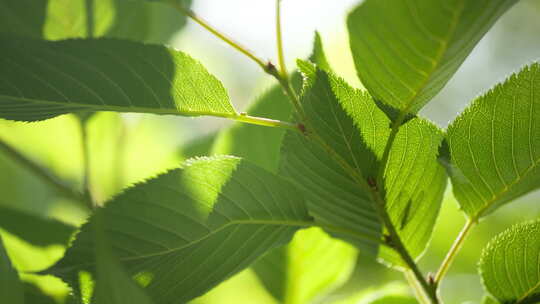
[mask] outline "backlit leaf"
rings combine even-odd
[[[416,113],[442,89],[482,37],[499,17],[518,0],[366,0],[350,13],[347,20],[350,44],[358,75],[363,84],[375,99],[406,113]]]
[[[160,46],[148,45],[132,42],[106,39],[90,40],[69,40],[58,42],[51,42],[0,36],[1,50],[0,69],[10,72],[0,73],[0,117],[13,120],[33,121],[47,119],[64,113],[90,111],[103,111],[134,112],[193,116],[202,115],[210,115],[228,117],[236,115],[226,91],[220,82],[206,71],[202,65],[184,53]]]
[[[309,84],[302,98],[302,104],[310,121],[309,126],[320,136],[327,146],[327,151],[307,136],[291,132],[286,137],[283,147],[283,164],[282,171],[307,192],[310,212],[319,220],[327,224],[338,225],[376,239],[380,233],[379,219],[373,207],[374,202],[371,194],[351,177],[351,169],[363,179],[374,179],[379,169],[379,164],[390,130],[390,121],[366,93],[352,88],[339,78],[306,65]],[[388,165],[385,169],[386,209],[411,255],[416,257],[421,254],[430,238],[440,207],[446,183],[444,168],[437,161],[438,149],[443,137],[442,132],[432,124],[419,118],[414,118],[402,126],[391,149]],[[395,264],[401,263],[389,250],[383,248],[382,257]],[[347,172],[343,168],[343,162],[350,168]],[[355,240],[356,245],[363,246]]]
[[[222,156],[210,158],[202,158],[187,161],[182,169],[177,169],[129,189],[108,203],[97,212],[102,215],[106,235],[112,247],[112,251],[129,274],[145,282],[147,292],[156,303],[175,303],[184,302],[202,294],[222,281],[248,266],[265,252],[288,242],[299,226],[305,226],[311,223],[303,199],[290,183],[258,167],[234,157]],[[47,271],[72,283],[79,270],[93,271],[95,262],[92,228],[95,221],[90,219],[62,260]]]
[[[523,69],[475,100],[448,128],[447,137],[450,161],[447,165],[452,181],[454,193],[465,213],[474,220],[492,212],[502,205],[540,187],[540,120],[538,120],[540,108],[540,65],[535,63]]]
[[[491,240],[484,250],[479,266],[483,283],[487,291],[501,303],[509,304],[516,303],[538,303],[540,299],[540,251],[540,241],[538,237],[540,234],[540,221],[517,224],[506,230]]]

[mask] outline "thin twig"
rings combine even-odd
[[[221,32],[211,25],[201,17],[199,16],[193,11],[174,0],[170,0],[169,3],[175,7],[179,11],[187,16],[197,23],[220,39],[225,42],[251,59],[259,65],[263,70],[267,71],[268,67],[268,63],[255,55],[248,49],[232,39],[225,34]]]
[[[288,75],[285,63],[284,55],[282,38],[281,21],[281,0],[276,0],[276,33],[278,62],[279,64],[281,77],[288,81]]]
[[[289,79],[283,60],[283,55],[281,35],[281,28],[279,25],[278,48],[278,57],[280,61],[281,72],[269,61],[264,60],[254,54],[250,50],[218,30],[190,9],[186,8],[181,4],[174,0],[170,0],[169,3],[179,11],[190,18],[214,35],[249,58],[262,68],[264,72],[274,77],[282,87],[285,93],[289,98],[296,110],[302,118],[306,118],[299,104],[299,100],[291,86]],[[281,17],[278,14],[277,18]]]

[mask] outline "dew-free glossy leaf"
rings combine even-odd
[[[518,303],[524,304],[529,303],[538,303],[540,299],[540,251],[540,221],[535,221],[518,224],[506,230],[491,240],[484,250],[482,256],[479,266],[483,284],[488,292],[501,303],[509,304]]]
[[[4,36],[0,36],[0,69],[4,72],[0,73],[0,117],[13,120],[33,121],[47,119],[64,113],[87,111],[103,111],[134,112],[193,116],[200,115],[210,115],[227,117],[236,115],[226,91],[220,82],[206,71],[202,65],[184,53],[160,46],[108,39],[86,40],[69,40],[57,42],[50,42]]]
[[[91,0],[93,11],[93,37],[105,37],[127,39],[146,42],[159,43],[167,42],[175,32],[185,25],[186,17],[167,5],[154,2],[124,0]],[[50,40],[56,40],[72,38],[86,38],[88,34],[87,12],[86,8],[87,0],[3,0],[0,4],[0,32]],[[189,6],[191,1],[185,1],[185,5]]]
[[[183,168],[174,170],[131,188],[108,203],[99,211],[103,216],[104,228],[114,254],[129,274],[145,280],[146,290],[156,303],[182,303],[200,295],[220,282],[246,267],[267,251],[288,242],[299,226],[309,225],[311,220],[307,213],[303,199],[292,184],[254,165],[235,157],[222,156],[210,158],[202,158],[187,161]],[[70,281],[79,269],[92,271],[94,262],[94,244],[91,230],[95,221],[90,219],[89,224],[85,225],[63,259],[48,271]]]
[[[1,235],[0,236],[0,293],[2,301],[6,301],[6,303],[15,304],[24,304],[24,297],[23,286],[19,279],[18,273],[13,267],[5,249],[4,246]]]
[[[408,113],[416,113],[440,91],[470,53],[476,44],[502,14],[518,0],[366,0],[350,13],[347,20],[350,44],[358,75],[363,84],[374,98],[395,108]]]
[[[452,180],[454,193],[464,211],[469,217],[476,219],[488,214],[500,206],[516,198],[540,187],[540,120],[538,119],[540,111],[540,64],[534,62],[475,100],[448,128],[447,134],[450,162],[447,166]]]

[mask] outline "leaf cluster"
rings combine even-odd
[[[540,63],[531,63],[475,100],[444,131],[417,113],[444,87],[477,43],[515,0],[366,0],[351,11],[347,19],[351,50],[358,76],[366,90],[354,88],[334,72],[324,52],[321,39],[317,33],[310,58],[297,60],[297,69],[289,75],[284,67],[280,23],[277,19],[279,68],[263,61],[201,19],[184,1],[80,0],[4,1],[0,16],[0,118],[31,123],[70,113],[78,114],[84,133],[94,111],[185,116],[211,116],[234,120],[234,124],[183,149],[186,160],[170,170],[131,186],[101,204],[95,199],[87,169],[81,193],[0,139],[0,149],[55,189],[56,193],[90,210],[86,224],[76,227],[9,207],[0,207],[0,228],[38,246],[57,244],[68,247],[60,260],[37,274],[59,277],[71,287],[70,303],[185,303],[200,296],[250,265],[268,291],[279,303],[355,302],[357,295],[336,301],[334,291],[347,281],[359,255],[405,273],[417,294],[389,294],[373,299],[370,303],[442,303],[439,293],[440,284],[471,228],[499,208],[540,187]],[[519,224],[496,237],[488,244],[478,267],[486,292],[485,303],[537,303],[540,299],[540,225],[537,221]],[[168,38],[183,26],[187,16],[247,56],[278,81],[243,113],[236,110],[223,84],[192,56],[165,45]],[[417,264],[430,241],[448,181],[468,222],[434,275],[426,275]],[[0,295],[10,303],[47,303],[50,299],[21,281],[0,238]]]

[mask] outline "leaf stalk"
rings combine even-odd
[[[448,271],[454,260],[457,254],[461,248],[472,227],[475,225],[476,221],[468,219],[464,226],[457,237],[454,242],[440,266],[435,276],[433,284],[435,288],[439,285],[441,281]]]
[[[276,127],[299,131],[299,127],[298,124],[277,120],[266,118],[251,116],[244,113],[239,114],[228,117],[229,118],[240,122],[258,125],[270,127]]]

